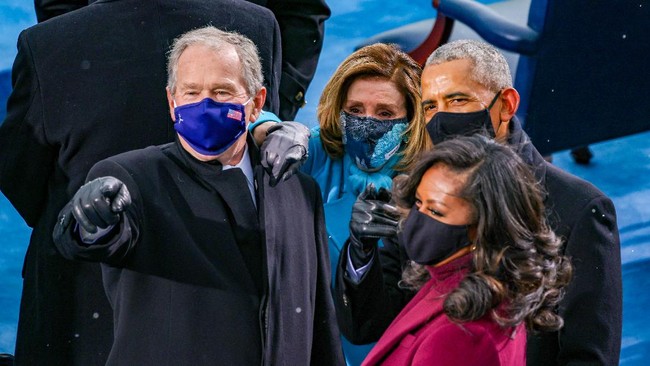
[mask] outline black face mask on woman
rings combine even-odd
[[[467,225],[451,225],[443,223],[424,214],[418,211],[417,207],[413,207],[408,216],[404,222],[402,231],[399,234],[399,241],[404,245],[406,252],[410,259],[419,264],[426,265],[434,265],[446,259],[461,249],[470,245]]]
[[[459,136],[470,136],[476,134],[482,134],[493,138],[497,135],[494,130],[490,116],[490,110],[500,95],[500,90],[495,96],[488,107],[479,111],[466,113],[444,112],[437,112],[430,120],[426,126],[426,128],[431,140],[434,145],[447,139]]]

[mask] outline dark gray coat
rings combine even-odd
[[[114,176],[126,184],[133,201],[119,225],[102,243],[88,246],[80,243],[73,224],[55,242],[65,258],[103,261],[104,285],[114,310],[115,326],[115,341],[108,360],[108,365],[320,365],[327,366],[344,364],[330,289],[330,269],[320,190],[314,180],[302,173],[271,189],[260,165],[255,169],[258,215],[243,174],[236,176],[237,169],[222,171],[221,165],[196,161],[175,142],[126,153],[101,161],[90,170],[88,180],[103,176]]]
[[[112,342],[111,310],[102,287],[99,265],[71,262],[61,257],[54,247],[51,236],[58,212],[82,184],[91,166],[100,160],[122,152],[172,141],[175,136],[165,96],[166,75],[166,54],[173,39],[186,31],[209,24],[229,30],[236,30],[252,39],[260,50],[264,75],[269,91],[267,109],[277,112],[279,105],[278,88],[281,66],[279,29],[271,11],[253,4],[234,0],[100,0],[90,5],[34,26],[22,32],[18,41],[18,52],[12,71],[13,90],[8,101],[7,115],[0,129],[0,189],[33,230],[23,269],[24,280],[16,348],[16,359],[18,365],[102,365]]]

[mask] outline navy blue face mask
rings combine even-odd
[[[243,104],[225,103],[217,102],[208,97],[199,102],[175,107],[174,112],[176,119],[173,127],[185,141],[195,150],[201,154],[212,156],[221,154],[236,142],[240,136],[246,132],[245,111],[245,106],[251,99]]]
[[[340,121],[343,134],[343,142],[346,152],[360,170],[371,172],[379,171],[399,149],[403,140],[403,134],[406,130],[408,126],[408,121],[406,117],[397,119],[386,120],[382,120],[370,117],[359,117],[341,110],[340,117]]]
[[[419,264],[426,265],[434,265],[446,259],[461,249],[470,245],[467,225],[451,225],[443,223],[433,218],[418,211],[417,207],[414,206],[409,213],[408,217],[404,221],[402,231],[398,234],[400,243],[403,243],[407,254],[410,259]]]
[[[432,142],[434,145],[448,139],[458,136],[470,136],[476,134],[480,134],[495,138],[496,134],[493,127],[490,115],[490,110],[500,95],[500,90],[495,96],[488,107],[479,111],[466,113],[444,112],[437,112],[426,125],[426,129]]]

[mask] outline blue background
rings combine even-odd
[[[622,244],[624,291],[624,323],[621,365],[645,365],[644,359],[650,359],[649,341],[650,337],[650,316],[645,308],[650,302],[650,231],[650,132],[592,145],[595,157],[589,166],[575,165],[567,152],[554,153],[554,164],[592,182],[613,199],[617,210]],[[435,13],[428,0],[383,1],[377,0],[337,0],[329,2],[333,15],[326,23],[326,33],[324,45],[316,75],[306,95],[307,104],[298,114],[296,119],[310,126],[316,125],[316,108],[321,90],[340,62],[367,38],[390,29],[433,17]],[[30,233],[29,229],[4,196],[0,194],[0,353],[5,352],[13,353],[20,295],[22,283],[21,268]],[[0,120],[4,119],[6,99],[10,90],[10,70],[16,51],[16,41],[19,31],[36,23],[32,0],[4,0],[0,6]],[[488,4],[496,1],[481,1]],[[161,94],[165,90],[161,84]]]

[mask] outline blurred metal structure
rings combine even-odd
[[[495,12],[489,6],[470,0],[434,0],[433,5],[442,14],[468,25],[487,41],[498,47],[520,54],[515,79],[515,88],[520,92],[522,99],[518,114],[536,147],[543,154],[650,130],[650,105],[647,94],[650,89],[650,74],[646,68],[650,34],[647,30],[650,23],[650,7],[638,1],[622,0],[614,3],[583,0],[531,0],[527,25],[516,24]]]
[[[486,41],[505,51],[513,70],[514,83],[522,98],[518,114],[535,145],[541,153],[545,154],[650,130],[650,101],[646,94],[650,87],[650,74],[647,70],[646,56],[650,51],[650,34],[647,30],[650,20],[650,4],[631,0],[622,0],[615,3],[583,0],[504,0],[491,5],[471,0],[433,0],[432,6],[439,12],[433,27],[439,26],[438,17],[449,25],[449,18],[457,21],[449,39],[464,38],[456,36],[458,26],[463,23]],[[422,49],[432,50],[448,39],[423,36],[430,21],[423,21],[370,38],[365,44],[380,41],[400,44],[419,61],[423,62],[415,50]],[[521,22],[520,15],[512,16],[513,12],[503,12],[504,7],[515,9],[517,14],[528,14],[527,21]],[[415,38],[421,40],[422,44],[415,46],[411,44]]]

